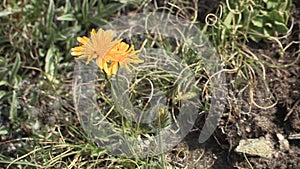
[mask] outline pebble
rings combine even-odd
[[[239,144],[235,150],[236,152],[245,153],[250,155],[263,157],[268,158],[272,157],[272,155],[275,152],[273,143],[268,139],[267,139],[264,137],[259,137],[261,138],[250,139],[246,139],[240,140]]]
[[[290,146],[288,140],[286,139],[285,138],[282,134],[278,133],[276,135],[279,141],[280,146],[280,150],[285,151],[289,150],[290,148]]]

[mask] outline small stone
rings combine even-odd
[[[276,134],[276,135],[279,141],[281,141],[285,139],[283,135],[279,133]]]
[[[251,127],[250,126],[246,126],[245,128],[246,132],[250,133],[251,131]]]
[[[272,142],[264,137],[260,137],[262,138],[250,139],[248,139],[240,140],[239,144],[235,150],[237,152],[244,153],[255,156],[259,156],[263,157],[268,158],[272,157],[272,154],[275,152],[274,147]]]
[[[287,139],[285,139],[283,135],[279,133],[276,134],[276,135],[279,141],[280,146],[280,150],[285,151],[286,151],[290,149],[290,147],[289,143]]]

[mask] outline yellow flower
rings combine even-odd
[[[113,41],[114,35],[113,31],[109,30],[105,31],[103,29],[99,29],[97,33],[94,28],[90,33],[90,39],[85,36],[81,37],[78,37],[77,40],[82,45],[72,48],[71,51],[71,55],[76,56],[78,56],[77,59],[83,59],[87,58],[87,65],[92,59],[96,59],[96,64],[103,70],[105,65],[106,67],[105,61],[105,57],[110,50],[119,43],[122,41],[118,39]]]
[[[143,63],[143,60],[139,59],[139,58],[136,54],[140,51],[138,50],[134,50],[134,46],[132,44],[131,48],[127,43],[123,42],[120,42],[112,48],[107,54],[106,59],[105,57],[106,63],[110,61],[111,62],[108,69],[107,65],[106,67],[105,65],[104,70],[108,75],[116,74],[118,70],[119,64],[122,68],[124,66],[130,73],[131,71],[130,66],[131,68],[135,68],[136,67],[132,65],[134,64]]]
[[[77,59],[87,59],[86,63],[88,64],[91,60],[95,59],[97,66],[104,70],[109,76],[117,73],[119,66],[124,66],[129,71],[131,71],[130,68],[136,68],[132,65],[144,62],[136,55],[140,50],[134,50],[133,44],[131,47],[126,43],[121,41],[121,39],[113,40],[114,36],[114,32],[110,30],[104,31],[103,29],[99,29],[97,33],[93,28],[90,34],[90,38],[85,36],[76,38],[77,40],[80,44],[80,45],[71,49],[71,55],[77,56]]]

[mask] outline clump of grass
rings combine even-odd
[[[0,83],[1,141],[2,145],[0,159],[1,167],[7,166],[11,168],[31,166],[36,168],[69,167],[79,164],[85,168],[89,166],[105,165],[105,161],[113,161],[111,160],[96,160],[105,153],[104,150],[99,149],[90,140],[86,138],[84,132],[77,132],[82,127],[73,125],[78,123],[72,104],[71,86],[72,84],[73,58],[69,55],[69,50],[74,46],[76,38],[79,34],[86,33],[82,30],[88,28],[103,25],[110,16],[117,15],[116,11],[123,7],[124,4],[116,2],[104,4],[102,1],[95,0],[91,1],[43,1],[5,1],[1,4],[0,21],[0,35],[1,39],[0,44],[0,75],[1,79]],[[89,155],[93,158],[89,162]]]
[[[258,42],[264,40],[275,41],[281,47],[281,51],[285,51],[280,41],[281,36],[285,36],[291,32],[288,26],[290,15],[291,4],[290,0],[280,1],[252,1],[248,0],[238,1],[227,1],[221,2],[217,10],[216,14],[208,14],[206,17],[206,27],[204,28],[212,40],[227,68],[224,70],[230,74],[236,74],[232,86],[241,90],[238,92],[239,97],[246,94],[250,98],[247,102],[251,105],[264,109],[272,107],[276,104],[276,99],[272,95],[266,81],[266,66],[271,65],[263,61],[263,57],[255,55],[247,45],[252,41]],[[265,94],[269,105],[259,105],[255,100],[254,91],[258,86],[264,88]],[[236,100],[236,97],[231,99]]]
[[[134,20],[126,18],[130,24],[129,28],[120,25],[121,31],[117,26],[113,27],[124,37],[131,37],[125,40],[140,43],[133,43],[135,47],[143,49],[139,54],[144,61],[144,63],[134,69],[134,72],[127,72],[122,69],[114,76],[108,79],[104,75],[90,68],[79,62],[75,71],[79,73],[76,77],[75,104],[79,114],[82,123],[89,134],[94,137],[97,143],[101,147],[108,147],[114,153],[135,157],[142,157],[150,155],[156,155],[165,151],[165,147],[154,147],[160,145],[159,141],[163,140],[166,145],[177,143],[179,138],[171,134],[159,135],[160,131],[166,128],[183,137],[193,125],[192,122],[202,107],[198,101],[191,103],[187,101],[198,97],[196,93],[201,92],[198,79],[191,80],[192,76],[204,69],[202,64],[203,60],[199,59],[199,55],[204,54],[196,49],[197,54],[187,58],[186,57],[191,51],[186,49],[199,43],[197,47],[204,50],[207,48],[205,39],[198,38],[199,42],[191,36],[195,33],[201,33],[193,31],[181,32],[179,25],[171,25],[176,21],[171,22],[166,19],[164,25],[160,25],[159,20],[152,19],[162,15],[151,16],[146,14],[145,24],[139,24],[144,22],[143,15],[133,16]],[[137,26],[134,19],[142,19]],[[91,98],[95,97],[101,102],[97,103]],[[182,117],[187,119],[181,121],[176,117]],[[93,87],[99,88],[95,94]],[[185,59],[189,60],[189,65],[187,65]],[[174,124],[169,128],[171,120]],[[165,18],[172,17],[166,14]],[[174,38],[165,38],[167,35]],[[183,35],[180,39],[177,35]],[[181,108],[187,112],[183,111],[179,112]],[[176,57],[175,55],[181,56],[183,58]],[[139,47],[144,45],[145,49]],[[196,110],[191,107],[195,106]],[[99,106],[99,110],[95,107]],[[166,140],[170,140],[168,144]],[[187,110],[192,110],[192,113]],[[154,26],[156,29],[152,30]]]
[[[0,159],[1,167],[13,168],[17,167],[48,168],[71,168],[75,166],[81,168],[95,168],[99,167],[112,168],[121,167],[130,168],[161,168],[164,163],[157,157],[142,159],[135,159],[114,157],[104,150],[98,147],[85,133],[79,124],[72,105],[71,83],[73,67],[73,59],[69,54],[69,50],[74,46],[76,37],[87,32],[85,30],[106,24],[109,17],[118,15],[118,11],[126,4],[117,2],[105,3],[99,0],[87,1],[67,1],[63,2],[50,0],[51,1],[6,1],[0,6],[3,10],[0,15],[2,21],[0,29],[1,43],[0,57],[1,71],[1,86],[0,97],[2,117],[10,119],[1,130],[2,145]],[[14,128],[8,128],[13,124]]]

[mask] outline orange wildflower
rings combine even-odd
[[[105,70],[108,75],[116,74],[120,65],[122,67],[124,66],[130,73],[131,71],[130,67],[131,68],[135,68],[136,67],[132,64],[136,64],[143,63],[143,59],[142,61],[136,54],[140,51],[138,50],[134,50],[134,46],[132,44],[130,48],[130,46],[124,42],[120,42],[109,51],[107,55],[107,60],[111,61],[111,63],[108,69],[106,70]]]
[[[114,40],[113,42],[114,35],[113,31],[110,30],[106,31],[102,30],[104,29],[99,29],[97,33],[94,28],[90,33],[90,39],[84,36],[83,37],[79,37],[78,36],[77,41],[81,43],[81,45],[73,48],[71,50],[71,55],[76,56],[78,56],[77,59],[83,59],[87,58],[87,65],[92,59],[96,59],[96,63],[102,70],[104,65],[105,67],[104,60],[104,59],[106,55],[115,45],[121,41],[122,40]]]
[[[103,29],[99,29],[97,33],[93,28],[90,34],[90,38],[85,36],[76,38],[77,40],[80,44],[80,45],[71,49],[71,55],[77,56],[77,59],[83,59],[87,58],[87,65],[91,60],[95,59],[97,66],[104,70],[109,76],[117,73],[119,66],[123,66],[129,71],[131,71],[130,68],[136,68],[132,65],[144,62],[136,55],[140,50],[134,50],[133,44],[131,47],[126,43],[121,41],[121,39],[113,40],[114,34],[112,30],[104,31]]]

